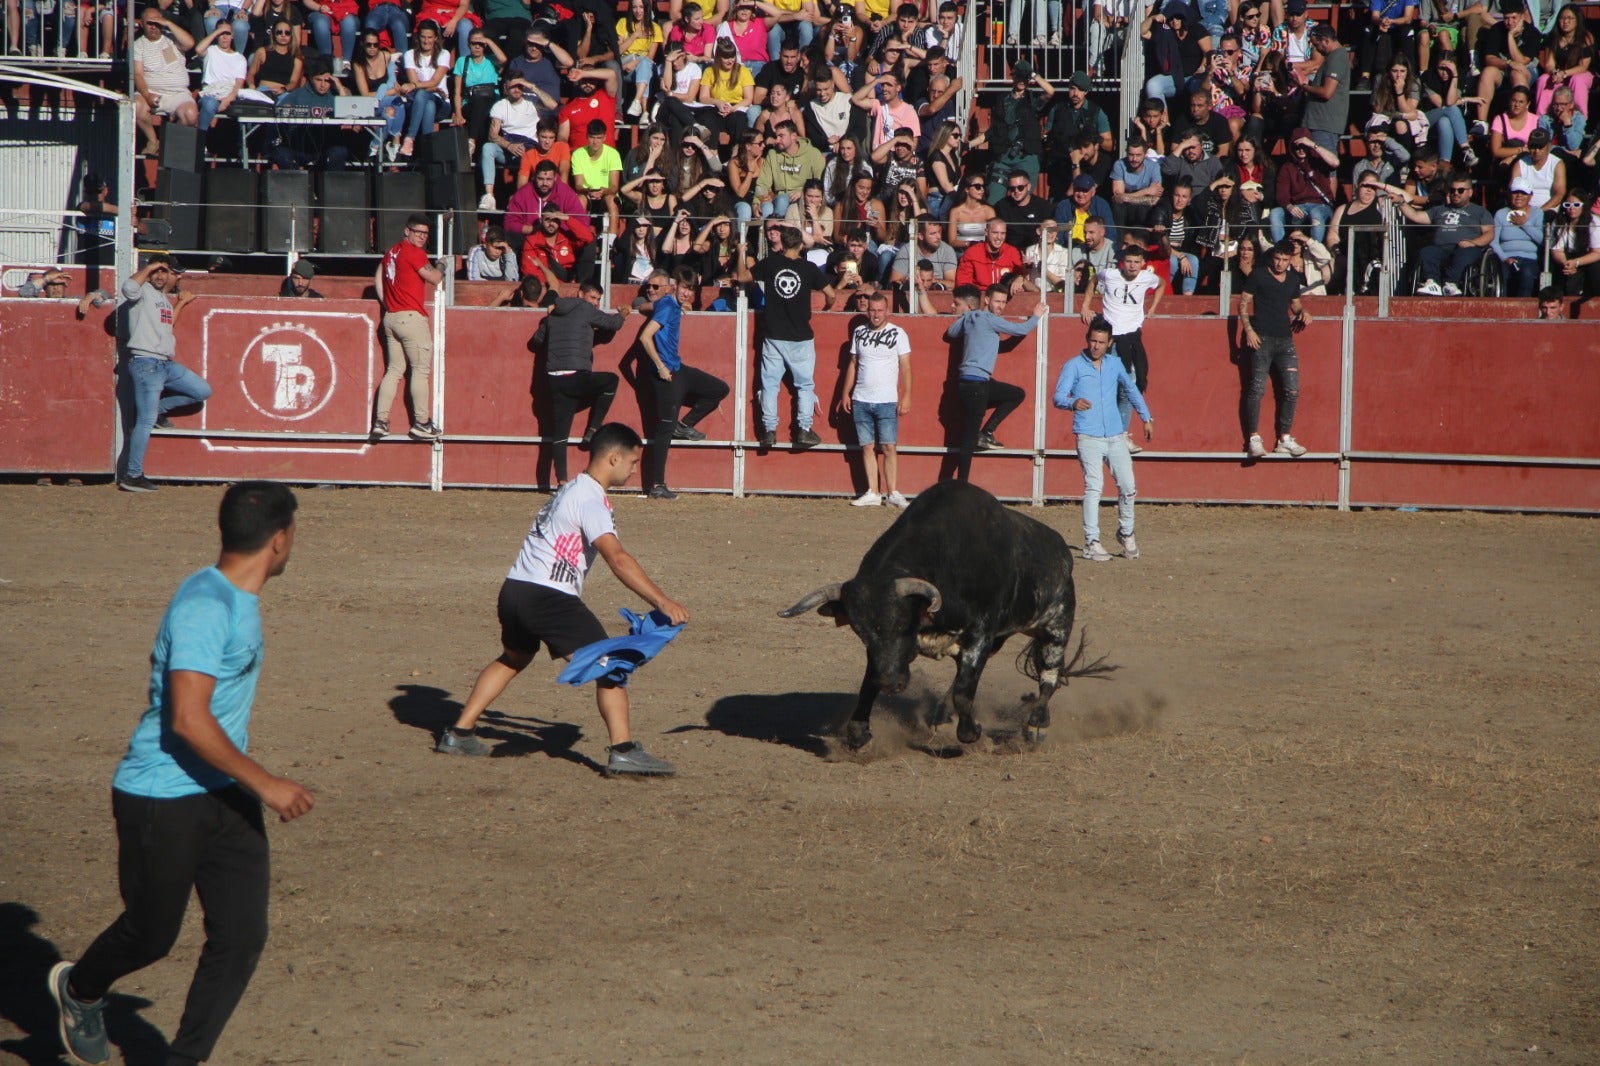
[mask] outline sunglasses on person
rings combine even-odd
[[[1022,192],[1027,191],[1029,185],[1025,184],[1013,184],[1007,186],[1010,192]]]
[[[1260,16],[1259,12],[1253,11],[1241,16],[1244,21],[1259,20]]]
[[[651,281],[646,284],[646,288],[651,291],[659,291],[668,288],[669,284],[667,282]]]
[[[1453,187],[1448,190],[1450,194],[1457,195],[1469,195],[1473,190],[1469,187]]]
[[[1235,56],[1240,54],[1241,49],[1230,49],[1224,48],[1221,53],[1225,56]]]
[[[287,37],[291,36],[291,31],[284,30],[282,31],[274,31],[272,36],[279,37]]]
[[[985,189],[985,184],[982,180],[969,182],[966,186],[967,189]]]
[[[1583,206],[1582,202],[1573,201],[1571,202],[1565,202],[1561,205],[1564,209],[1573,210],[1581,209]]]

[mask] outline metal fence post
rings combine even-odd
[[[1030,503],[1036,507],[1042,507],[1045,501],[1044,490],[1044,453],[1048,400],[1046,396],[1049,368],[1049,323],[1048,292],[1041,292],[1042,309],[1045,313],[1041,315],[1036,335],[1034,395],[1035,399],[1032,485]]]
[[[743,498],[745,494],[745,442],[750,438],[746,431],[746,422],[749,412],[748,392],[749,384],[748,356],[749,316],[748,298],[744,287],[739,287],[735,307],[735,340],[736,356],[733,394],[734,404],[734,429],[732,486],[734,498]],[[739,255],[744,256],[744,245],[740,244]]]

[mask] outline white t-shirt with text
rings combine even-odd
[[[852,335],[851,352],[857,359],[857,376],[851,397],[852,403],[897,403],[899,398],[898,388],[900,359],[910,354],[911,349],[907,335],[897,324],[887,323],[880,329],[874,329],[869,325],[857,326]]]
[[[1111,325],[1115,337],[1140,330],[1145,318],[1144,296],[1161,288],[1161,280],[1151,267],[1145,267],[1131,280],[1127,279],[1120,268],[1105,270],[1095,274],[1095,280],[1103,299],[1103,315]]]
[[[512,579],[541,585],[577,596],[581,595],[585,577],[596,555],[594,541],[607,534],[615,534],[612,506],[603,487],[585,472],[563,485],[538,514],[507,577]]]

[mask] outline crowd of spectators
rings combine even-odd
[[[693,266],[707,285],[731,285],[770,242],[772,225],[798,228],[810,258],[841,294],[1004,282],[1012,292],[1080,287],[1125,244],[1137,243],[1176,293],[1215,292],[1226,274],[1236,291],[1269,246],[1287,245],[1308,293],[1375,292],[1386,264],[1400,293],[1456,294],[1489,277],[1504,293],[1531,294],[1545,265],[1569,296],[1600,288],[1596,139],[1587,128],[1594,41],[1579,7],[1521,0],[1372,0],[1337,29],[1312,18],[1304,0],[1165,0],[1133,26],[1110,0],[1092,4],[1083,66],[1059,85],[1034,72],[1024,47],[991,52],[1010,88],[978,98],[985,125],[955,111],[961,84],[953,66],[964,25],[954,2],[874,0],[674,0],[665,12],[648,0],[566,0],[258,1],[249,8],[191,7],[171,0],[141,17],[134,75],[147,151],[155,150],[153,115],[206,127],[244,99],[318,105],[340,95],[374,96],[386,124],[365,149],[388,165],[406,165],[435,128],[465,127],[481,189],[478,211],[504,216],[500,239],[520,276],[575,283],[608,269],[617,282]],[[1148,78],[1139,111],[1123,125],[1094,100],[1090,72],[1108,68],[1116,40],[1131,32],[1144,38]],[[1015,0],[1004,11],[1007,42],[1064,49],[1058,4]],[[336,165],[344,160],[303,151],[285,156],[286,165]],[[189,88],[192,58],[203,61],[198,97]]]

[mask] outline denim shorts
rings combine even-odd
[[[853,402],[852,412],[859,442],[864,446],[874,444],[895,445],[897,438],[897,403],[890,402],[880,403]]]

